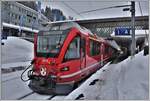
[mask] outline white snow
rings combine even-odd
[[[93,100],[145,100],[149,98],[149,75],[148,70],[149,72],[148,65],[148,60],[149,56],[143,56],[143,51],[139,53],[132,59],[130,57],[123,61],[117,64],[112,64],[104,67],[98,71],[94,74],[78,88],[68,95],[65,99],[75,99],[81,94],[83,94],[85,96],[80,99]],[[100,79],[93,85],[88,85],[96,79]]]
[[[28,66],[29,65],[31,61],[26,61],[28,62],[20,62],[10,63],[2,64],[2,68],[8,69],[7,68],[9,69],[11,67],[13,67],[24,66]]]
[[[8,37],[7,40],[2,40],[3,43],[4,41],[4,45],[2,45],[2,51],[1,55],[2,59],[1,58],[2,68],[7,68],[11,66],[11,67],[18,66],[23,66],[28,64],[27,62],[31,61],[33,58],[34,52],[33,43],[30,42],[17,37]]]
[[[51,99],[52,100],[62,100],[67,96],[63,95],[65,96],[61,95],[58,95]]]
[[[24,96],[28,94],[29,94],[31,95],[29,95],[21,99],[22,100],[45,100],[51,97],[53,95],[42,95],[35,93],[32,93],[32,90],[28,87],[29,82],[25,82],[21,81],[21,77],[20,79],[21,73],[24,71],[22,70],[23,71],[11,72],[13,73],[2,74],[2,82],[1,89],[2,87],[1,91],[2,95],[1,96],[3,100],[15,100],[19,99]],[[24,77],[22,78],[27,79],[27,75],[26,73],[28,72],[25,72]],[[33,94],[31,94],[29,93],[31,93]]]
[[[23,100],[34,100],[32,99],[37,100],[45,100],[51,97],[53,95],[42,95],[35,93],[33,93],[33,94],[24,98]]]
[[[20,76],[23,71],[16,71],[18,72],[14,72],[6,74],[2,74],[1,79],[2,77],[1,88],[1,98],[4,100],[15,100],[23,96],[24,95],[28,94],[29,93],[33,91],[29,89],[28,84],[30,82],[26,82],[26,83],[21,80]],[[24,75],[24,79],[27,79],[27,75],[25,73]]]

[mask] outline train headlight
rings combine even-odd
[[[40,70],[40,74],[43,76],[46,76],[46,68],[42,67]]]
[[[60,71],[69,71],[69,67],[67,66],[62,68],[61,67]]]

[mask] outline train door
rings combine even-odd
[[[63,62],[60,66],[61,70],[60,75],[64,78],[61,80],[67,79],[67,81],[72,81],[80,79],[81,69],[81,50],[80,52],[81,48],[80,47],[81,41],[80,41],[81,39],[79,35],[77,35],[77,36],[73,38],[73,39],[69,44],[65,52]]]
[[[80,65],[81,63],[80,67],[81,71],[82,71],[81,76],[82,77],[86,76],[86,72],[85,74],[84,70],[86,67],[86,42],[85,38],[81,38],[80,45],[80,54],[81,58],[80,59]]]

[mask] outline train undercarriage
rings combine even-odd
[[[54,81],[51,77],[46,78],[44,77],[33,77],[30,81],[29,85],[28,85],[33,91],[38,93],[41,94],[55,94],[64,95],[69,93],[73,90],[74,86],[74,83],[64,84],[59,84]]]

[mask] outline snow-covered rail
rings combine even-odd
[[[24,95],[18,98],[17,99],[17,100],[21,100],[33,94],[35,92],[31,92],[29,93]]]
[[[22,72],[23,71],[18,71],[9,73],[5,74],[2,74],[2,80],[1,84],[2,82],[1,88],[2,86],[2,99],[5,99],[10,100],[8,99],[14,100],[18,99],[24,95],[25,95],[32,92],[33,91],[29,89],[27,85],[28,85],[28,81],[27,83],[22,82],[20,76]]]
[[[45,100],[50,98],[54,96],[52,95],[41,95],[34,92],[31,92],[27,94],[22,96],[23,97],[18,98],[18,100]]]
[[[24,71],[22,70],[20,71],[12,72],[10,73],[2,74],[2,99],[13,100],[46,100],[57,99],[61,99],[65,98],[65,96],[57,95],[43,95],[36,93],[29,89],[28,85],[28,81],[27,83],[22,82],[20,77],[22,72]],[[25,76],[24,76],[25,78],[27,77]]]
[[[67,96],[57,95],[43,95],[36,93],[33,92],[29,93],[17,99],[18,100],[61,100],[65,98]]]

